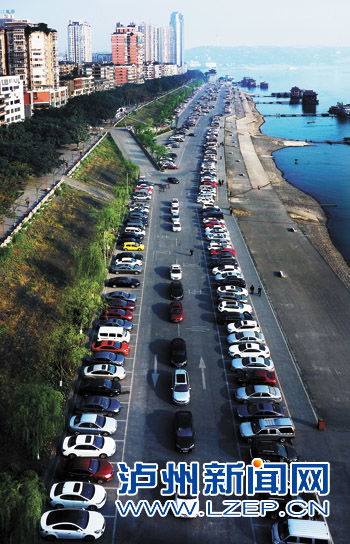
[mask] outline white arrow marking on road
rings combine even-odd
[[[152,373],[152,379],[154,387],[155,388],[157,384],[157,382],[159,378],[159,373],[157,371],[157,357],[155,354],[154,359],[154,369]]]
[[[202,377],[202,384],[203,390],[206,390],[206,385],[205,370],[206,366],[202,357],[200,359],[199,368],[201,369]]]

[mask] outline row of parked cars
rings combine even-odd
[[[83,359],[72,411],[67,424],[67,433],[62,442],[60,453],[64,459],[57,468],[56,477],[57,482],[53,484],[49,493],[49,502],[53,509],[43,513],[40,524],[40,533],[46,540],[67,539],[79,539],[90,541],[97,539],[105,532],[105,520],[103,515],[95,511],[103,508],[107,498],[106,491],[101,484],[111,481],[114,477],[114,467],[107,459],[116,453],[116,442],[113,437],[117,431],[118,423],[116,418],[123,407],[117,397],[124,393],[121,383],[127,374],[125,359],[131,352],[131,332],[133,328],[133,312],[137,305],[137,296],[129,292],[119,290],[102,295],[103,309],[96,323],[95,337],[91,344],[91,355]],[[143,255],[139,252],[144,249],[143,241],[147,231],[150,206],[154,186],[144,178],[139,178],[132,195],[117,243],[124,250],[117,254],[110,267],[110,273],[114,275],[105,281],[107,287],[134,288],[141,286],[137,278],[118,276],[123,273],[140,274],[143,270]]]
[[[236,410],[241,438],[250,443],[250,459],[259,458],[266,462],[285,462],[290,463],[300,459],[291,441],[295,438],[295,426],[284,404],[273,361],[265,337],[255,316],[249,300],[247,286],[221,209],[215,204],[218,184],[215,159],[218,151],[218,137],[219,119],[214,117],[207,131],[203,149],[203,157],[197,201],[202,204],[202,218],[203,234],[207,244],[207,260],[214,286],[217,301],[216,318],[218,323],[225,325],[227,333],[227,355],[230,359],[229,366],[239,386],[234,393],[234,398],[237,402]],[[279,502],[279,509],[269,515],[276,520],[272,528],[272,544],[288,544],[293,541],[302,544],[329,544],[331,539],[327,524],[316,516],[311,519],[280,519],[279,513],[293,497],[287,495],[283,497],[260,496],[259,498],[273,499]],[[225,102],[225,113],[230,113],[231,95],[230,91],[226,91]],[[314,494],[304,494],[296,498],[305,501],[317,499]],[[208,191],[206,184],[213,188]]]

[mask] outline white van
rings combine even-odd
[[[124,228],[124,232],[127,233],[133,233],[135,232],[139,234],[145,235],[145,230],[139,227],[127,226]]]
[[[288,519],[275,522],[272,528],[272,544],[330,544],[332,542],[327,523],[323,521],[318,521],[295,519]]]
[[[122,327],[101,326],[98,330],[97,337],[97,341],[108,340],[118,341],[121,342],[126,341],[124,342],[130,343],[130,333]]]

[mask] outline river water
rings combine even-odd
[[[307,67],[306,66],[245,66],[244,72],[235,74],[236,79],[249,75],[258,81],[266,81],[270,84],[268,91],[257,88],[253,91],[257,96],[253,99],[257,102],[277,100],[287,102],[283,104],[257,104],[257,108],[261,114],[265,116],[265,122],[261,127],[262,132],[269,135],[290,139],[303,139],[321,142],[326,140],[337,141],[350,136],[350,120],[342,121],[336,118],[308,117],[267,117],[276,114],[302,113],[302,105],[288,105],[288,99],[266,98],[271,92],[288,91],[293,85],[305,89],[314,89],[318,94],[319,104],[316,108],[316,113],[326,113],[329,107],[340,101],[350,104],[350,67],[343,65]],[[328,218],[327,228],[333,242],[350,266],[350,145],[331,145],[324,143],[317,143],[306,147],[282,149],[274,153],[276,164],[288,181],[303,191],[313,196],[324,208]]]

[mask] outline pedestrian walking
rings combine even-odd
[[[259,286],[257,290],[257,295],[261,297],[262,290],[263,289]]]
[[[230,216],[231,215],[233,214],[233,210],[231,206],[229,209]]]
[[[193,248],[192,250],[191,248],[189,252],[191,257],[192,255],[193,257],[194,252]]]
[[[254,294],[254,290],[255,290],[253,283],[250,287],[250,294],[253,295]]]

